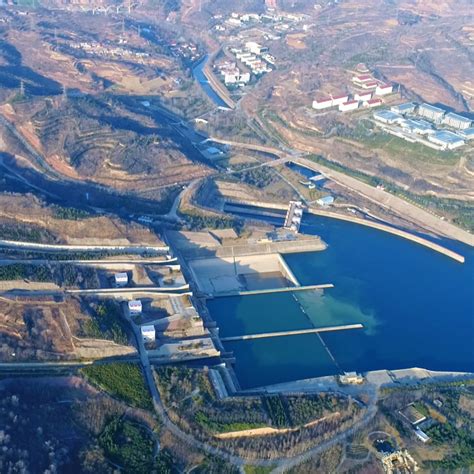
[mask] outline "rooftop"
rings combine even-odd
[[[452,143],[456,143],[460,141],[463,141],[463,138],[456,134],[448,131],[442,130],[444,131],[439,131],[432,135],[433,138],[439,141],[452,144]]]
[[[466,123],[470,123],[469,124],[472,122],[471,119],[468,118],[455,113],[451,113],[453,112],[446,114],[445,119],[446,119],[450,118],[456,120]]]

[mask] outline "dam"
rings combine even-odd
[[[300,335],[309,334],[316,334],[324,332],[339,331],[343,330],[360,329],[364,328],[362,324],[350,324],[352,325],[333,326],[309,329],[295,330],[275,332],[262,333],[256,334],[250,334],[238,336],[232,336],[220,338],[222,342],[245,340],[260,339],[265,338],[280,337]]]

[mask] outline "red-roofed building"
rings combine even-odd
[[[363,105],[370,108],[372,107],[376,107],[382,105],[383,102],[382,99],[378,98],[375,98],[365,101]]]
[[[343,112],[357,109],[359,105],[359,101],[355,100],[351,100],[343,103],[339,105],[339,110]]]
[[[349,97],[348,95],[340,95],[338,96],[333,96],[332,99],[332,105],[335,106],[342,104],[348,101]]]
[[[361,87],[364,89],[374,89],[378,86],[378,82],[376,81],[368,81],[370,82],[365,82],[361,84]]]
[[[329,97],[325,97],[327,98],[317,99],[313,101],[312,106],[313,108],[318,110],[328,108],[332,106],[333,104],[333,99]]]
[[[384,95],[389,94],[393,92],[393,85],[389,84],[379,84],[376,89],[375,94],[378,95]]]
[[[370,92],[360,92],[362,93],[358,93],[354,94],[354,100],[367,101],[371,99],[372,97],[372,93]]]
[[[361,75],[353,76],[352,81],[353,82],[358,85],[362,85],[364,83],[369,82],[374,80],[374,79],[371,74],[365,74]]]

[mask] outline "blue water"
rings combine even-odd
[[[361,322],[365,329],[325,333],[320,335],[336,361],[337,367],[321,358],[318,336],[298,336],[225,344],[227,349],[234,351],[237,361],[235,368],[242,387],[246,388],[310,377],[316,377],[341,370],[362,372],[371,370],[422,367],[433,370],[474,371],[474,249],[458,243],[449,242],[445,243],[466,257],[466,263],[462,264],[415,243],[378,230],[334,219],[312,216],[304,218],[302,232],[320,235],[330,246],[323,252],[285,255],[285,259],[302,284],[321,283],[333,283],[336,287],[325,291],[324,295],[312,292],[297,294],[295,299],[281,294],[217,299],[210,303],[209,309],[226,334],[232,335],[275,330],[290,330],[305,327],[343,324]]]
[[[227,104],[225,103],[209,84],[203,72],[203,69],[208,59],[206,55],[193,69],[193,76],[199,84],[209,98],[219,107],[228,108]]]

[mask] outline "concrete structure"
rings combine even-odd
[[[296,233],[298,233],[300,228],[303,211],[303,205],[301,201],[290,201],[284,224],[284,228],[294,231]]]
[[[423,431],[419,428],[416,428],[414,432],[418,439],[420,439],[423,443],[427,443],[430,439],[430,437]]]
[[[349,100],[349,96],[347,95],[340,95],[338,96],[332,96],[332,105],[334,106],[338,106],[348,101]]]
[[[317,203],[322,206],[327,207],[334,203],[334,197],[329,195],[321,198],[317,200]]]
[[[393,92],[393,85],[389,84],[380,84],[376,87],[375,94],[380,96],[389,94]]]
[[[365,101],[367,101],[371,99],[372,97],[372,93],[370,92],[363,92],[359,93],[355,93],[354,96],[354,100]]]
[[[356,372],[344,372],[344,374],[340,375],[338,377],[341,384],[360,384],[364,382],[364,377]]]
[[[391,124],[400,123],[403,119],[403,117],[397,113],[392,111],[386,110],[381,110],[373,113],[373,115],[374,119],[382,123],[387,124]]]
[[[128,302],[128,309],[130,314],[133,315],[138,315],[142,313],[142,304],[140,300],[132,300]]]
[[[426,103],[422,103],[418,108],[417,114],[421,116],[429,119],[436,123],[441,123],[443,118],[445,114],[444,110],[440,108]]]
[[[128,284],[128,274],[124,272],[120,272],[122,273],[116,273],[114,276],[114,280],[116,285],[119,286],[124,286]]]
[[[343,112],[355,110],[359,107],[359,101],[355,100],[352,100],[339,104],[339,111]]]
[[[333,102],[332,98],[323,98],[321,99],[317,99],[313,101],[312,106],[315,109],[319,110],[327,108],[332,107],[333,103]]]
[[[407,114],[412,113],[414,112],[416,108],[416,104],[412,103],[413,102],[410,102],[393,106],[392,106],[389,111],[399,114],[403,115]]]
[[[155,342],[156,336],[155,328],[154,325],[143,325],[145,326],[141,326],[141,333],[143,340],[145,343],[150,342]]]
[[[447,149],[452,150],[464,145],[465,143],[462,137],[454,133],[448,131],[439,131],[429,136],[428,140],[435,144],[440,146],[441,148],[445,150]]]
[[[462,130],[470,128],[472,122],[470,119],[455,113],[448,113],[443,119],[443,124],[447,125],[454,128]]]
[[[383,103],[384,102],[380,99],[378,98],[374,98],[363,102],[364,107],[369,107],[369,108],[381,106]]]
[[[436,133],[431,124],[423,120],[418,120],[406,119],[400,122],[400,126],[406,131],[422,135],[427,135]]]

